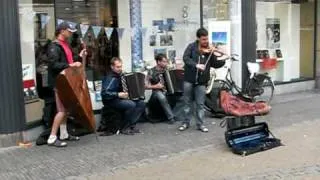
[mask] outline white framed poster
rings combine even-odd
[[[211,44],[217,48],[219,50],[226,54],[231,54],[231,22],[229,21],[221,21],[209,20],[208,22],[209,42]]]

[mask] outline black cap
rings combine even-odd
[[[73,33],[77,31],[77,30],[73,24],[67,22],[63,22],[59,24],[56,29],[57,31],[66,30],[67,30]]]

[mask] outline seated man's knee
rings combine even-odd
[[[136,102],[136,107],[141,108],[145,108],[146,106],[144,101],[142,100],[140,100]]]
[[[163,102],[167,101],[167,97],[161,92],[159,92],[156,94],[156,98],[160,101]]]
[[[131,100],[127,100],[125,104],[125,109],[128,109],[126,110],[131,109],[137,108],[136,107],[136,103],[135,102]]]

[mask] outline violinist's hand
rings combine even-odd
[[[196,67],[198,69],[201,71],[204,71],[205,69],[205,65],[203,64],[197,64]]]

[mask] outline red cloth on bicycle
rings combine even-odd
[[[226,91],[221,91],[220,97],[221,105],[225,112],[227,114],[240,117],[241,116],[249,116],[262,115],[266,114],[271,110],[271,106],[264,102],[247,102],[242,100],[238,97],[231,94]]]

